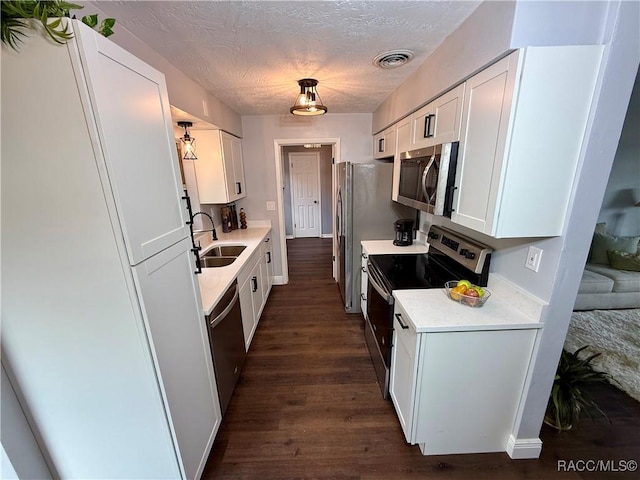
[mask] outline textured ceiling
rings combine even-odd
[[[329,113],[372,113],[386,97],[409,76],[440,43],[468,17],[480,3],[476,1],[223,1],[130,1],[126,2],[98,1],[92,3],[163,56],[213,95],[242,115],[282,114],[288,113],[298,91],[297,80],[309,77],[319,80],[318,92]],[[377,54],[394,49],[409,49],[415,53],[415,58],[404,66],[391,70],[381,70],[371,63]]]

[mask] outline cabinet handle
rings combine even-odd
[[[395,316],[402,329],[407,329],[409,328],[402,320],[401,314],[395,314]]]
[[[258,287],[257,284],[257,277],[253,276],[251,280],[252,280],[252,292],[256,292]]]
[[[363,266],[362,265],[361,269],[363,273],[367,273],[367,271],[365,267]]]
[[[364,301],[366,301],[366,298],[364,293],[361,293],[361,299]]]
[[[184,196],[181,197],[186,201],[186,206],[189,218],[189,220],[187,220],[186,225],[192,225],[193,223],[192,219],[193,217],[192,207],[189,195],[187,194],[187,190],[184,190]]]
[[[363,259],[367,259],[368,258],[366,253],[362,253],[361,256]]]
[[[201,248],[198,244],[198,246],[193,246],[195,247],[190,250],[193,252],[196,259],[196,264],[197,270],[193,272],[195,273],[193,274],[200,274],[202,273],[201,260],[199,254],[199,250],[200,252]]]
[[[436,118],[434,114],[430,114],[426,116],[425,117],[425,123],[424,132],[423,134],[424,138],[429,138],[434,136],[432,132],[432,120]]]
[[[271,263],[271,252],[269,251],[267,252],[266,252],[268,257],[267,258],[267,264]]]
[[[378,140],[378,152],[380,153],[384,152],[384,138],[382,138]]]
[[[236,187],[237,191],[236,194],[241,194],[242,192],[242,187],[241,182],[236,182]]]
[[[268,237],[265,239],[265,243],[271,242],[270,241],[270,237]]]

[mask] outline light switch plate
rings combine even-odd
[[[266,210],[270,211],[274,211],[276,209],[275,205],[275,201],[267,201],[266,204]]]
[[[542,249],[532,246],[530,246],[528,250],[527,257],[525,263],[525,267],[535,272],[539,272],[540,263],[543,251]]]

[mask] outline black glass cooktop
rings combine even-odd
[[[432,249],[431,253],[425,254],[373,255],[369,256],[369,260],[372,265],[380,274],[381,280],[388,290],[442,288],[447,281],[466,278],[475,283],[479,281],[479,277],[473,272],[452,261],[444,255]]]

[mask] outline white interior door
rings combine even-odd
[[[321,209],[320,198],[320,175],[319,171],[320,161],[319,153],[315,152],[293,153],[289,154],[291,183],[293,220],[294,224],[294,237],[321,237],[320,216]]]

